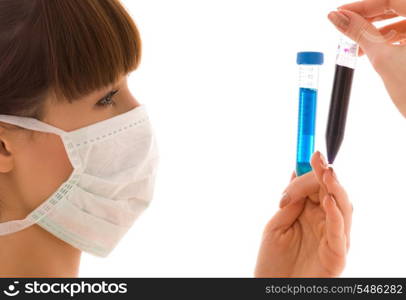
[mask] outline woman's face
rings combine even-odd
[[[54,192],[67,179],[73,170],[60,137],[54,134],[31,131],[14,127],[0,122],[0,222],[24,218]],[[44,117],[42,121],[66,131],[70,131],[119,115],[140,105],[129,91],[127,83],[127,76],[123,76],[116,84],[104,89],[100,90],[72,103],[67,102],[59,103],[51,98],[47,99],[44,108]],[[112,98],[112,104],[101,106],[99,100],[115,89],[119,90]]]

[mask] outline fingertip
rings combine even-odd
[[[329,165],[328,168],[328,172],[331,179],[332,180],[328,180],[330,184],[331,183],[336,183],[338,184],[339,182],[336,174],[332,165]]]
[[[316,164],[319,158],[319,153],[321,153],[317,150],[318,151],[315,151],[312,155],[310,162],[311,165],[314,169],[314,167]]]
[[[296,171],[294,170],[291,175],[290,182],[292,182],[297,176]]]
[[[319,170],[320,168],[324,170],[327,169],[328,165],[326,160],[324,156],[319,150],[315,151],[311,159],[311,164],[313,168],[314,169]]]
[[[322,165],[324,169],[327,169],[330,164],[328,163],[324,155],[320,152],[319,151],[320,160],[322,161]]]
[[[290,201],[290,198],[288,193],[286,192],[285,191],[282,195],[281,199],[279,203],[279,207],[282,208],[286,206]]]
[[[317,150],[312,154],[311,158],[310,163],[312,166],[313,167],[317,162],[319,158],[319,151]]]
[[[330,22],[340,31],[345,34],[350,24],[350,18],[346,15],[340,11],[332,11],[327,16]]]

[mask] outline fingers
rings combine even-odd
[[[381,21],[398,17],[399,15],[395,13],[387,13],[385,14],[380,15],[373,17],[366,17],[364,16],[368,22],[374,22]],[[349,10],[356,12],[355,11],[350,9],[346,9]]]
[[[338,12],[331,12],[328,16],[329,20],[335,25],[337,29],[354,41],[359,44],[363,51],[368,57],[375,69],[379,72],[384,71],[382,68],[387,68],[383,58],[388,57],[388,53],[392,51],[394,46],[390,45],[386,42],[389,37],[387,36],[383,36],[375,26],[359,15],[349,10],[341,10]]]
[[[406,21],[404,20],[399,22],[398,22],[391,24],[390,24],[379,29],[380,34],[383,36],[387,39],[386,43],[399,43],[398,45],[402,46],[405,44],[406,38]],[[372,18],[368,20],[369,22],[380,21],[386,19],[386,17],[382,17],[384,18]],[[358,53],[358,57],[364,55],[364,52],[360,46]]]
[[[319,184],[317,180],[314,175],[314,172],[309,172],[301,176],[294,178],[292,181],[284,191],[284,193],[279,205],[281,208],[285,206],[289,203],[292,203],[304,199],[308,196],[317,193],[319,189]]]
[[[285,190],[279,205],[281,208],[289,203],[293,201],[298,201],[318,192],[319,192],[321,186],[323,195],[327,192],[323,180],[323,173],[327,168],[327,164],[325,159],[319,151],[316,151],[312,156],[311,163],[313,171],[305,174],[299,177],[301,179],[304,175],[306,179],[295,182],[294,181],[298,179],[294,171],[291,177],[290,184]],[[314,198],[316,199],[311,198],[312,201],[317,201],[318,203],[319,198]]]
[[[282,195],[282,199],[280,201],[279,206],[281,209],[281,207],[286,205],[290,200],[290,198],[288,194],[287,194],[285,190],[284,193]],[[290,180],[289,184],[290,183],[297,177],[296,172],[297,171],[293,171],[291,176]]]
[[[325,185],[323,181],[323,176],[324,172],[328,169],[328,166],[325,158],[321,153],[320,151],[316,151],[312,156],[311,161],[311,165],[315,176],[321,188],[324,193],[323,195],[325,194],[327,190],[326,191]]]
[[[406,6],[404,0],[366,0],[362,1],[359,1],[347,4],[339,7],[339,9],[351,10],[359,14],[364,17],[370,18],[382,15],[386,15],[395,14],[403,16],[406,16]]]
[[[379,29],[380,34],[383,36],[387,43],[394,43],[398,41],[399,45],[403,45],[406,38],[406,20],[402,20],[404,21],[397,22],[392,24],[390,24]],[[385,19],[385,17],[383,18],[372,18],[368,21],[372,22],[373,21],[381,20]],[[364,52],[361,47],[359,49],[358,56],[363,56]]]
[[[299,186],[302,188],[293,192],[290,188],[286,188],[279,206],[284,208],[277,212],[268,224],[267,229],[270,230],[282,229],[284,231],[291,227],[303,210],[305,204],[304,200],[306,196],[305,194],[301,198],[300,193],[305,193],[313,188],[310,173],[304,174],[298,178],[295,171],[293,171],[290,180],[290,186],[296,178],[300,183],[295,182],[293,186]],[[290,203],[293,198],[295,203]]]
[[[334,199],[331,195],[326,195],[323,200],[324,200],[324,208],[326,215],[326,234],[327,242],[333,252],[340,256],[346,255],[346,236],[344,230],[344,220],[342,215]]]
[[[364,18],[356,13],[348,10],[341,10],[337,12],[333,12],[329,13],[328,17],[331,22],[335,25],[337,29],[354,41],[359,44],[365,54],[369,57],[371,61],[383,51],[390,47],[386,42],[385,37],[380,33],[378,29]]]
[[[272,230],[270,231],[279,230],[285,231],[290,228],[300,215],[304,208],[305,204],[305,200],[301,198],[301,200],[290,203],[278,211],[269,222],[266,227],[266,230]]]
[[[386,36],[387,42],[391,43],[400,41],[406,38],[406,20],[390,24],[379,29],[380,32],[382,36]]]
[[[347,242],[347,249],[349,248],[350,238],[350,234],[352,221],[353,207],[349,200],[348,196],[345,190],[338,181],[337,177],[335,173],[331,167],[325,172],[323,179],[327,189],[328,194],[332,194],[335,200],[336,205],[340,211],[343,217],[344,223],[344,231],[346,236]]]

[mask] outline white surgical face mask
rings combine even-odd
[[[105,257],[110,253],[140,214],[148,205],[153,196],[155,177],[159,159],[157,145],[153,129],[149,121],[145,103],[127,112],[76,130],[67,132],[33,118],[5,115],[0,115],[0,121],[37,131],[52,133],[60,136],[69,159],[73,167],[73,171],[69,178],[47,199],[24,219],[9,221],[0,224],[0,235],[14,233],[34,224],[37,224],[57,237],[77,248],[97,256]]]

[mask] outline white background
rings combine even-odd
[[[252,277],[263,227],[277,210],[281,192],[286,186],[295,167],[298,99],[296,53],[305,50],[325,52],[325,64],[321,69],[318,105],[316,148],[325,153],[325,130],[333,78],[338,32],[327,19],[327,13],[344,2],[319,0],[272,1],[266,0],[123,0],[139,28],[143,42],[143,54],[140,69],[130,75],[131,90],[139,102],[146,104],[156,132],[160,148],[161,160],[153,202],[111,255],[105,259],[83,254],[80,276],[171,277],[190,276],[209,277]],[[352,241],[343,277],[406,276],[405,193],[406,145],[405,141],[406,121],[395,108],[378,76],[371,67],[366,57],[361,57],[355,74],[344,142],[335,163],[335,169],[354,206]]]

